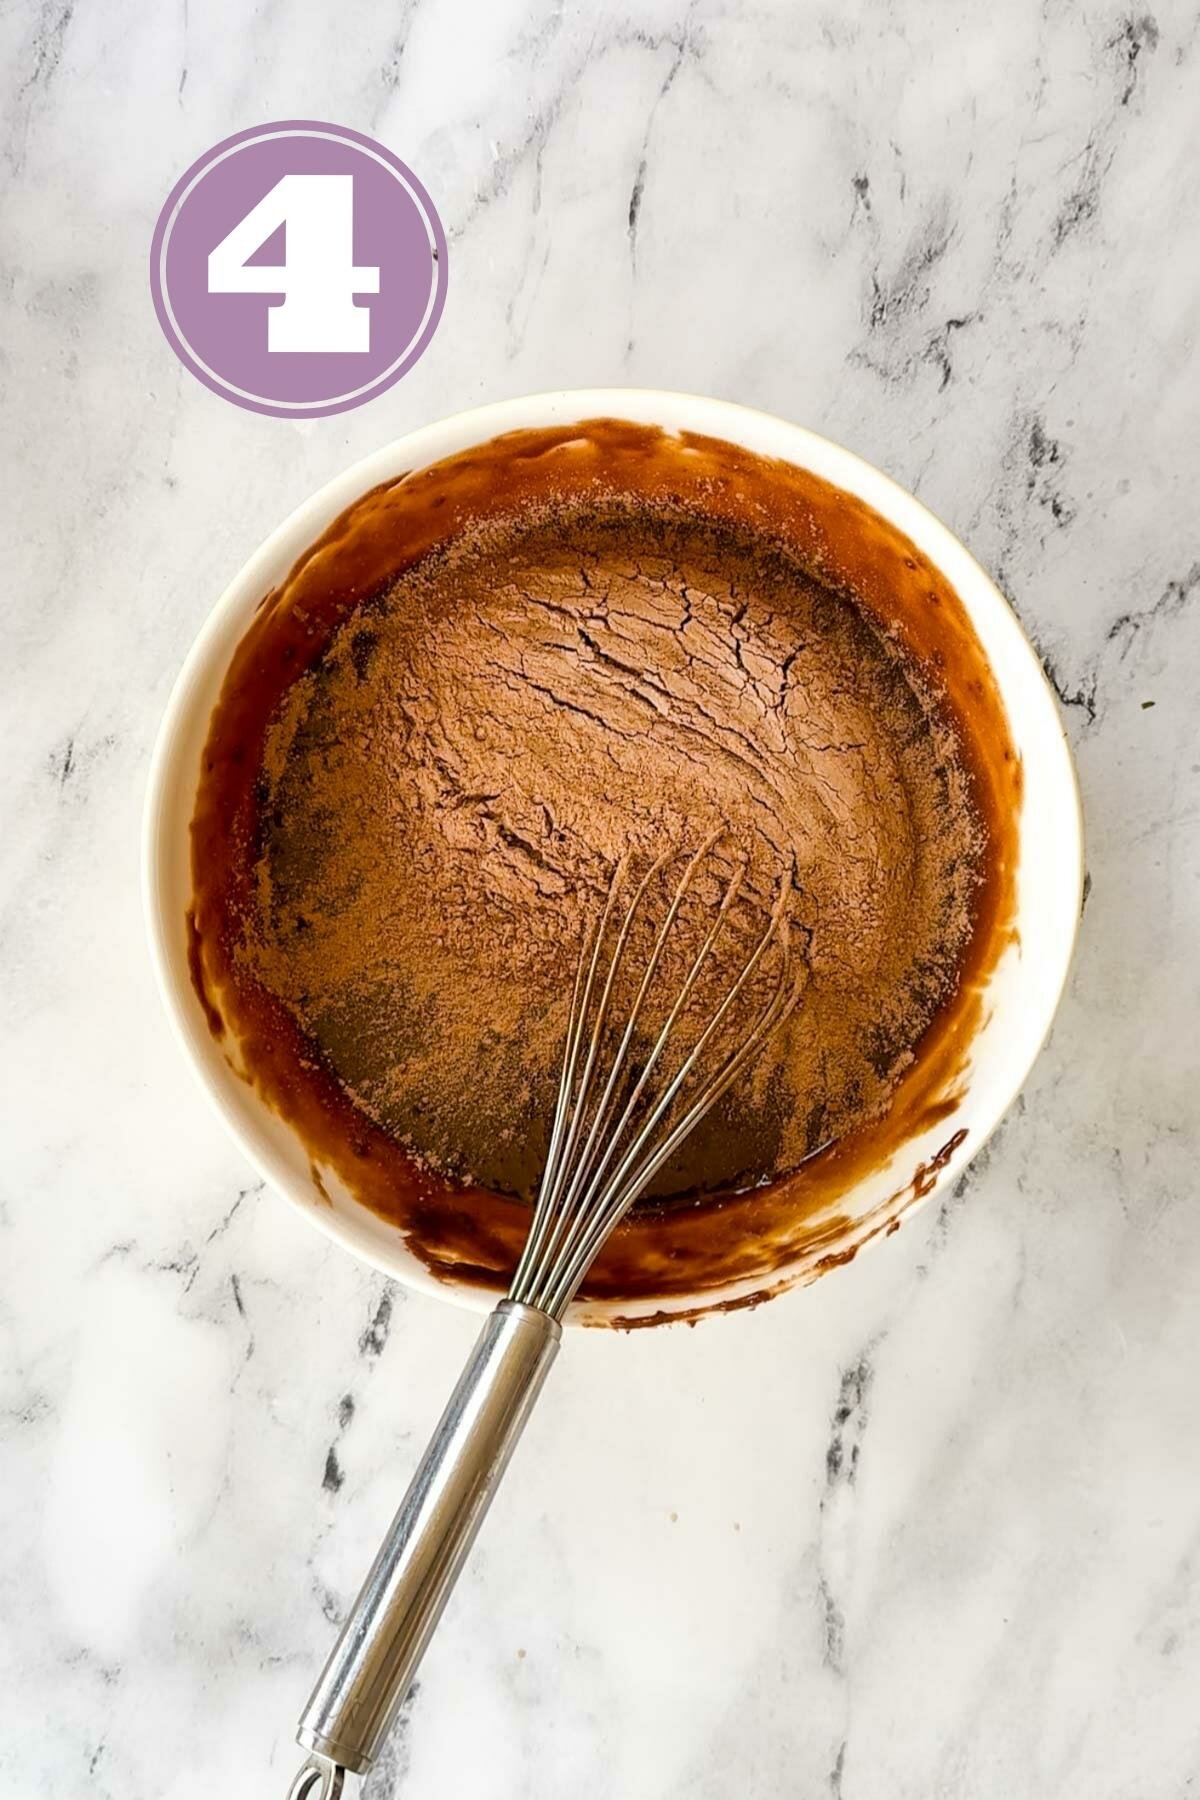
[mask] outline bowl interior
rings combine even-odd
[[[1003,597],[960,543],[915,499],[849,452],[783,420],[699,397],[645,391],[595,390],[530,397],[465,413],[399,440],[353,467],[301,506],[261,547],[227,589],[193,647],[169,703],[153,761],[147,806],[144,874],[152,950],[168,1010],[201,1081],[251,1162],[332,1238],[406,1284],[481,1310],[496,1298],[490,1289],[433,1277],[396,1228],[360,1204],[334,1180],[315,1175],[305,1145],[236,1072],[211,1034],[190,977],[186,915],[191,895],[190,826],[206,729],[231,657],[262,596],[281,581],[307,546],[356,498],[376,485],[511,430],[606,416],[707,434],[798,465],[862,499],[911,539],[955,588],[989,662],[1025,775],[1019,830],[1014,932],[992,973],[954,1117],[913,1135],[894,1156],[837,1199],[838,1229],[819,1248],[775,1272],[771,1292],[847,1257],[958,1171],[987,1138],[1014,1099],[1049,1029],[1069,963],[1079,911],[1082,853],[1079,807],[1074,772],[1056,706],[1035,655]],[[689,1298],[581,1301],[571,1315],[580,1323],[676,1316],[762,1298],[762,1281],[745,1280]]]

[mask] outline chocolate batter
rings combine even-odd
[[[783,541],[668,499],[611,495],[529,506],[469,525],[345,615],[318,660],[287,687],[267,729],[259,785],[260,839],[238,961],[284,1007],[363,1114],[434,1169],[505,1192],[529,1194],[542,1161],[578,944],[623,851],[643,858],[726,826],[729,854],[748,857],[750,890],[766,904],[782,871],[791,884],[795,942],[808,968],[803,999],[792,1020],[659,1181],[656,1192],[674,1196],[772,1181],[880,1113],[959,975],[985,846],[955,731],[911,654],[853,599],[823,584]]]

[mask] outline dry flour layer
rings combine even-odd
[[[529,1192],[542,1161],[575,962],[584,931],[623,852],[646,858],[725,826],[730,856],[749,859],[749,891],[767,902],[784,869],[808,978],[801,1006],[767,1052],[658,1181],[672,1195],[759,1182],[790,1171],[810,1152],[878,1113],[953,984],[968,940],[983,848],[954,732],[903,650],[848,597],[828,590],[779,546],[671,506],[613,499],[541,510],[470,530],[354,611],[317,667],[292,685],[268,732],[256,901],[241,950],[368,1116],[439,1168],[508,1191]]]

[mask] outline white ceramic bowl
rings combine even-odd
[[[914,542],[957,591],[990,664],[1027,777],[1019,827],[1015,938],[994,969],[953,1124],[966,1129],[965,1141],[937,1172],[923,1197],[956,1177],[1012,1104],[1049,1030],[1068,970],[1080,908],[1082,833],[1077,785],[1059,714],[1035,654],[1003,597],[962,544],[914,498],[853,454],[800,427],[762,413],[712,399],[655,390],[598,389],[525,397],[466,412],[413,432],[352,466],[298,508],[253,555],[222,596],[192,648],[169,702],[151,765],[145,822],[144,885],[152,953],[168,1011],[190,1063],[250,1162],[329,1236],[402,1283],[481,1310],[496,1299],[491,1290],[433,1277],[392,1226],[333,1186],[328,1200],[314,1189],[307,1150],[235,1072],[210,1033],[189,976],[185,916],[191,896],[189,833],[203,743],[226,669],[261,597],[286,575],[298,557],[344,509],[370,488],[512,430],[607,416],[711,435],[799,466],[859,497]],[[850,1222],[835,1243],[822,1243],[822,1258],[848,1250],[879,1229],[880,1210],[894,1194],[898,1212],[913,1170],[935,1158],[947,1134],[944,1123],[908,1140],[889,1164],[875,1170],[837,1201]],[[764,1285],[759,1281],[666,1300],[586,1302],[572,1311],[579,1322],[680,1314],[747,1299]],[[815,1254],[775,1273],[772,1290],[813,1275]]]

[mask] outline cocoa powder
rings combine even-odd
[[[622,854],[644,859],[723,827],[730,861],[745,857],[750,900],[767,905],[784,870],[808,982],[793,1019],[657,1183],[671,1196],[770,1180],[880,1111],[954,979],[969,931],[983,847],[954,733],[910,659],[852,600],[818,583],[790,550],[671,503],[608,495],[471,526],[352,613],[315,667],[292,684],[270,726],[262,769],[264,834],[256,869],[256,898],[239,953],[293,1017],[364,1113],[439,1169],[507,1191],[529,1193],[542,1162],[578,945]],[[724,978],[742,941],[734,931],[713,976]]]

